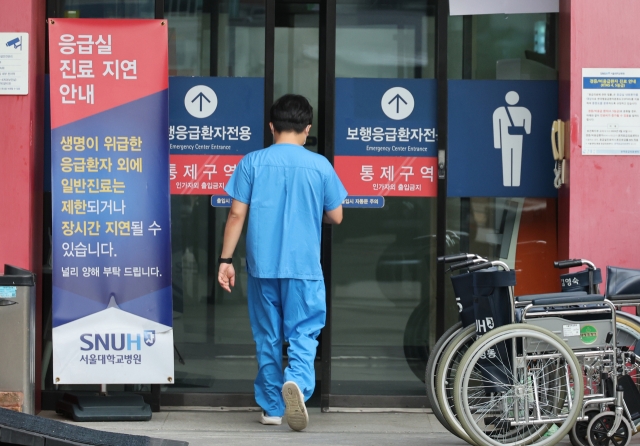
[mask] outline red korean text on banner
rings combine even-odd
[[[345,156],[335,156],[335,169],[339,177],[348,191],[350,196],[400,196],[437,197],[437,157],[417,157]]]
[[[171,155],[170,160],[170,170],[169,174],[171,194],[180,195],[226,195],[224,188],[228,182],[236,167],[242,158],[242,155],[215,155],[211,156],[201,155]]]
[[[155,69],[160,66],[168,66],[168,51],[146,51],[158,47],[158,39],[167,34],[166,21],[156,20],[51,19],[49,29],[50,52],[49,56],[51,79],[51,127],[55,128],[167,89],[168,85],[168,73]]]

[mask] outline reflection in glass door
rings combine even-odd
[[[343,224],[333,229],[332,266],[332,296],[331,395],[424,395],[424,370],[429,346],[435,342],[436,248],[436,198],[387,197],[383,209],[345,209]],[[336,54],[336,78],[358,78],[425,79],[434,77],[435,21],[433,5],[428,2],[399,1],[395,2],[355,2],[338,0],[337,5]]]
[[[476,253],[492,260],[503,260],[515,271],[517,276],[516,295],[550,292],[558,290],[558,271],[551,267],[557,251],[557,233],[556,210],[557,202],[556,198],[456,197],[447,197],[447,233],[457,234],[460,248],[447,246],[447,255],[459,251]],[[448,79],[507,80],[557,80],[556,59],[557,50],[556,14],[533,13],[529,14],[495,14],[449,17],[448,52]],[[446,329],[459,321],[453,289],[447,279],[444,303]]]
[[[236,398],[224,405],[253,405],[253,383],[257,370],[246,301],[247,281],[244,240],[242,236],[234,257],[235,268],[238,273],[235,289],[229,294],[220,288],[216,281],[217,259],[220,252],[228,209],[212,207],[210,195],[171,195],[175,361],[175,385],[162,387],[162,405],[199,405],[192,400],[194,395],[206,393],[245,394],[246,399]],[[225,0],[211,1],[196,0],[187,2],[165,1],[165,17],[169,22],[170,76],[264,77],[265,65],[265,2],[248,0],[234,1]],[[263,97],[256,97],[256,101],[263,101]]]
[[[312,126],[305,148],[318,153],[318,97],[319,67],[319,5],[315,3],[298,3],[278,2],[276,5],[274,79],[274,100],[289,93],[302,95],[308,99],[314,110]]]

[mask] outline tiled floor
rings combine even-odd
[[[433,415],[422,412],[402,413],[320,413],[319,409],[310,409],[310,424],[304,432],[292,432],[285,423],[281,426],[263,426],[258,423],[258,411],[210,411],[193,409],[189,410],[165,411],[155,414],[150,422],[141,422],[81,423],[83,427],[128,434],[186,441],[192,446],[201,446],[219,444],[239,446],[244,445],[363,445],[444,446],[465,445],[466,443],[447,432],[438,422]],[[42,412],[41,416],[68,422],[53,412]],[[564,446],[571,445],[567,437],[560,444]],[[635,438],[630,444],[640,444],[640,438]]]

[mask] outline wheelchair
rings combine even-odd
[[[600,272],[591,262],[584,260],[555,262],[559,269],[586,265],[585,271],[562,275],[562,293],[514,297],[515,274],[503,262],[489,262],[474,255],[464,254],[438,259],[447,262],[458,262],[450,270],[467,269],[452,279],[459,302],[461,322],[445,333],[433,349],[426,371],[427,394],[435,414],[449,430],[471,444],[554,445],[568,433],[573,445],[626,445],[640,425],[639,358],[635,357],[636,346],[640,347],[640,319],[617,310],[623,306],[640,304],[640,271],[609,267],[606,296],[599,294]]]

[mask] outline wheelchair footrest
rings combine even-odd
[[[622,385],[624,392],[624,400],[628,410],[631,416],[632,420],[640,419],[640,392],[636,386],[632,378],[628,375],[624,375],[619,377],[617,381],[618,385]]]

